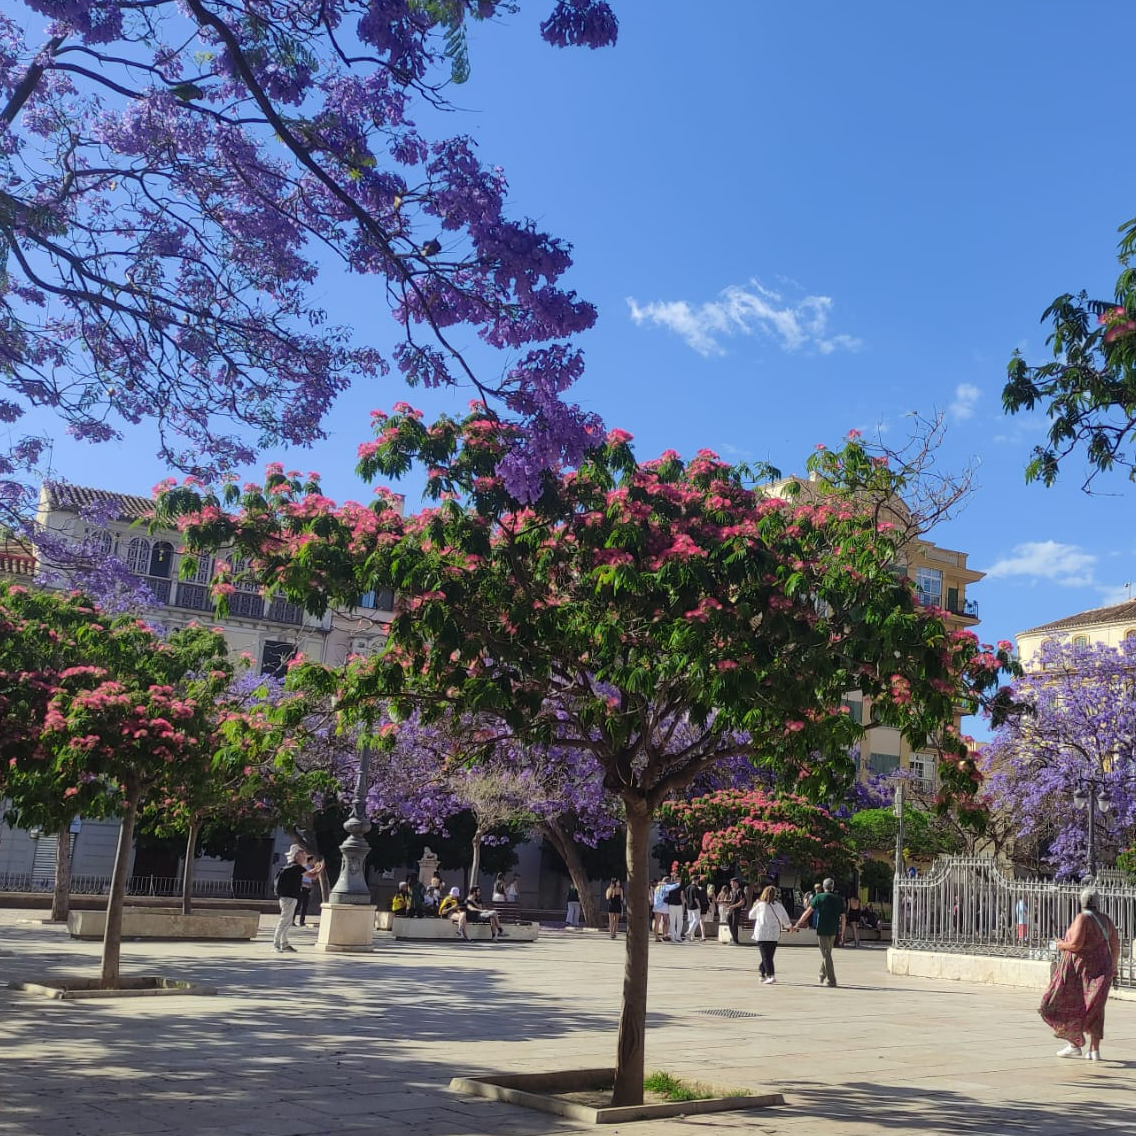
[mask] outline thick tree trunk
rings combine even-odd
[[[592,891],[585,867],[577,845],[571,834],[554,821],[543,821],[538,826],[538,830],[550,842],[565,864],[573,884],[579,895],[585,926],[596,927],[606,927],[607,922]]]
[[[624,983],[617,1046],[617,1062],[612,1104],[616,1106],[642,1104],[644,1093],[645,1045],[650,927],[648,921],[649,895],[650,815],[642,800],[626,801],[626,848],[627,882],[625,897],[627,926]]]
[[[122,932],[122,919],[133,844],[133,835],[140,792],[138,788],[129,788],[122,815],[120,832],[107,903],[101,975],[101,986],[108,989],[116,987],[119,976]]]
[[[55,878],[50,918],[52,922],[64,922],[68,920],[71,879],[71,834],[68,826],[57,833]]]
[[[196,847],[201,825],[199,821],[191,821],[187,836],[182,886],[181,909],[183,915],[190,915],[192,911],[192,901],[195,871]]]

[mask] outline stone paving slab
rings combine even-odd
[[[272,953],[266,916],[257,940],[246,943],[126,943],[123,952],[124,974],[156,973],[217,986],[217,997],[64,1003],[0,988],[0,1136],[436,1136],[542,1136],[586,1130],[580,1124],[494,1102],[458,1097],[446,1089],[452,1075],[590,1067],[613,1062],[624,946],[601,933],[546,931],[536,944],[380,943],[371,955],[329,955],[314,951],[315,930],[296,931],[294,956]],[[837,952],[838,989],[816,986],[817,951],[798,947],[778,952],[778,984],[758,984],[755,953],[714,944],[652,944],[647,1066],[714,1083],[786,1094],[785,1108],[617,1125],[628,1136],[691,1136],[736,1130],[778,1136],[905,1136],[909,1133],[1057,1136],[1133,1132],[1136,1002],[1110,1003],[1103,1062],[1063,1061],[1036,1013],[1036,992],[888,976],[882,947]],[[65,928],[21,922],[19,912],[0,910],[0,983],[63,974],[90,975],[97,965],[98,945],[68,940]]]

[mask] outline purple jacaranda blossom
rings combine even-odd
[[[6,261],[0,280],[0,420],[13,423],[32,407],[52,408],[73,437],[92,442],[117,439],[144,420],[157,422],[161,459],[192,474],[214,474],[248,462],[262,446],[313,444],[332,403],[352,383],[380,379],[394,366],[409,384],[466,385],[521,426],[505,472],[515,493],[532,496],[545,470],[577,460],[599,428],[566,394],[581,368],[564,344],[596,321],[596,309],[561,284],[572,262],[568,244],[509,209],[506,177],[466,136],[426,136],[413,118],[445,101],[444,85],[469,68],[463,24],[513,9],[496,1],[427,5],[403,0],[333,0],[314,6],[266,0],[224,6],[212,0],[18,0],[0,15],[0,152]],[[359,274],[393,318],[394,348],[380,325],[359,331],[322,309],[323,275],[336,270]],[[557,0],[541,31],[548,43],[595,47],[614,42],[618,25],[609,6],[596,0]],[[0,463],[0,501],[9,521],[27,512],[31,498],[17,489],[35,476],[36,441],[18,436]],[[487,346],[475,365],[457,348],[473,331]]]
[[[1109,808],[1096,816],[1098,861],[1107,867],[1120,849],[1130,844],[1136,819],[1136,640],[1127,639],[1117,648],[1102,645],[1074,646],[1051,642],[1041,648],[1037,671],[1013,683],[1013,698],[1031,708],[1000,727],[982,751],[982,766],[987,778],[982,793],[991,808],[1013,816],[1024,859],[1041,863],[1062,878],[1078,877],[1086,870],[1088,814],[1073,807],[1074,792],[1103,793]]]

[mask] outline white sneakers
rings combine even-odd
[[[1091,1061],[1096,1062],[1100,1062],[1100,1054],[1098,1050],[1090,1050],[1084,1054],[1085,1059]]]
[[[763,984],[774,984],[776,981],[775,977],[768,977],[763,980]]]
[[[1070,1043],[1056,1054],[1057,1057],[1064,1058],[1082,1057],[1082,1050],[1080,1046],[1076,1046]],[[1091,1058],[1091,1051],[1090,1054],[1085,1055]]]

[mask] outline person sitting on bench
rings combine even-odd
[[[500,937],[504,937],[496,911],[482,907],[480,888],[475,886],[470,889],[469,894],[463,906],[462,916],[459,920],[459,934],[465,937],[466,927],[469,922],[480,923],[488,923],[491,930],[491,939],[495,941]]]

